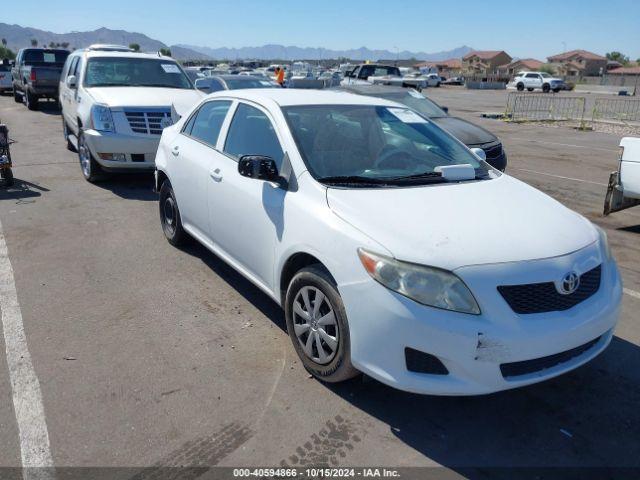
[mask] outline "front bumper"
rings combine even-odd
[[[160,136],[143,136],[129,135],[116,132],[99,132],[95,130],[84,130],[85,140],[95,160],[107,171],[144,170],[153,170],[155,167],[155,156],[160,140]],[[125,161],[104,160],[100,154],[125,154]]]
[[[352,364],[366,374],[396,388],[417,393],[447,395],[467,395],[484,394],[518,387],[542,381],[567,372],[591,360],[606,348],[610,341],[619,315],[622,292],[620,277],[615,262],[604,262],[596,244],[564,257],[525,262],[464,267],[456,271],[474,293],[482,311],[481,315],[467,315],[424,306],[391,291],[374,281],[354,282],[339,288],[346,307],[350,328]],[[600,288],[595,295],[566,311],[524,315],[515,314],[497,291],[496,285],[534,283],[560,277],[573,269],[583,274],[599,263],[603,264]],[[405,355],[406,347],[436,356],[449,372],[446,376],[408,371]],[[500,366],[553,356],[583,346],[595,340],[587,349],[538,370],[516,375],[503,374]]]

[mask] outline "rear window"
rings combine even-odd
[[[26,50],[23,57],[25,65],[44,64],[63,64],[69,55],[69,51],[57,50]]]
[[[10,70],[10,66],[6,65],[0,65],[0,72],[9,72]]]

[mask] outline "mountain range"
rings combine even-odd
[[[141,51],[157,52],[160,48],[171,48],[173,58],[181,60],[227,60],[246,59],[267,60],[271,59],[292,60],[298,59],[315,60],[334,58],[346,58],[359,61],[367,60],[390,59],[442,60],[452,58],[460,58],[473,49],[467,46],[458,47],[452,50],[432,53],[404,51],[374,50],[363,47],[357,49],[335,50],[320,48],[289,46],[270,44],[257,47],[228,48],[224,47],[214,48],[181,44],[169,46],[160,41],[140,33],[109,29],[104,27],[91,31],[80,32],[58,33],[33,28],[0,23],[0,38],[6,40],[7,47],[15,51],[32,45],[32,40],[37,40],[39,46],[47,46],[52,43],[63,45],[71,49],[82,48],[92,44],[101,43],[127,45],[134,43],[140,44]]]

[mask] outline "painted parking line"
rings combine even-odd
[[[612,147],[608,148],[600,147],[587,146],[583,145],[569,144],[545,141],[538,140],[525,138],[513,137],[512,140],[526,141],[527,142],[545,144],[560,146],[585,149],[594,150],[598,150],[610,152],[617,152],[619,151],[618,147]]]
[[[6,354],[12,392],[12,397],[19,435],[21,458],[24,480],[32,478],[54,478],[53,469],[43,469],[39,467],[53,467],[53,463],[40,386],[34,369],[29,351],[11,265],[3,231],[0,222],[0,306]]]
[[[596,185],[607,187],[608,184],[570,177],[563,176],[542,172],[526,169],[514,167],[510,167],[510,170],[517,170],[529,173],[546,176],[567,180]]]
[[[623,288],[623,292],[628,295],[637,299],[640,299],[640,292],[635,291],[627,288]]]

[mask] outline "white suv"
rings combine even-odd
[[[103,172],[153,169],[155,156],[162,130],[173,123],[171,115],[171,103],[195,104],[204,95],[197,91],[181,67],[172,58],[151,54],[137,53],[125,47],[102,45],[96,45],[70,54],[63,68],[59,87],[64,135],[70,149],[77,150],[84,177],[91,182],[101,179]]]
[[[562,79],[553,77],[549,74],[545,72],[519,72],[515,77],[513,83],[515,84],[517,91],[522,91],[526,88],[529,92],[539,89],[546,93],[552,91],[556,93],[565,88],[565,84]]]

